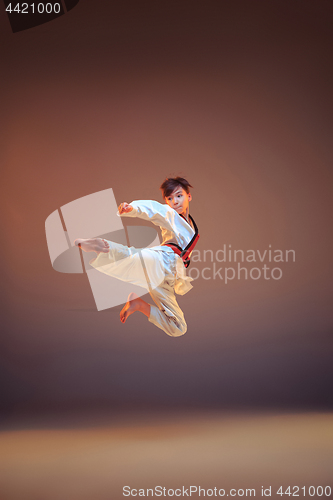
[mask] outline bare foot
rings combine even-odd
[[[103,253],[108,253],[109,251],[109,245],[106,240],[105,240],[101,238],[94,238],[92,239],[76,239],[74,243],[75,245],[79,247],[86,252],[91,252],[93,251],[98,253],[102,252]]]
[[[125,323],[128,317],[136,311],[140,309],[140,301],[142,301],[136,293],[132,292],[133,293],[130,293],[128,297],[127,302],[123,308],[120,313],[120,322]]]

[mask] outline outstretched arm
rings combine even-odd
[[[175,231],[175,218],[178,219],[179,217],[175,210],[154,200],[138,200],[132,202],[129,204],[125,202],[121,203],[118,209],[118,214],[122,216],[137,217],[151,222],[160,227],[171,231]]]
[[[119,214],[121,215],[125,213],[127,213],[133,210],[133,207],[129,204],[126,202],[124,202],[119,205],[118,210]]]
[[[184,247],[190,241],[194,234],[193,228],[173,209],[167,205],[153,200],[139,200],[131,202],[130,204],[125,202],[120,204],[118,214],[119,216],[136,217],[149,221],[158,226],[174,233],[178,244]]]

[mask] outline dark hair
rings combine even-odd
[[[188,181],[184,178],[178,176],[174,178],[166,178],[162,184],[161,183],[160,189],[162,190],[163,198],[169,197],[171,193],[179,186],[180,186],[184,189],[187,194],[189,194],[190,190],[189,188],[192,187]]]

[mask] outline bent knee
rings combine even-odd
[[[171,334],[171,336],[176,337],[177,337],[181,336],[185,334],[187,330],[187,324],[185,323],[181,323],[177,325],[177,329],[176,327]]]

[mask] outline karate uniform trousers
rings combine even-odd
[[[169,335],[175,337],[185,334],[187,327],[183,313],[176,300],[175,293],[175,286],[182,295],[192,287],[189,282],[193,280],[186,276],[185,269],[181,258],[174,253],[172,249],[166,246],[161,246],[139,249],[123,245],[106,240],[109,245],[109,253],[99,253],[97,257],[90,262],[93,267],[101,272],[119,279],[145,288],[150,294],[156,305],[151,305],[149,321]]]

